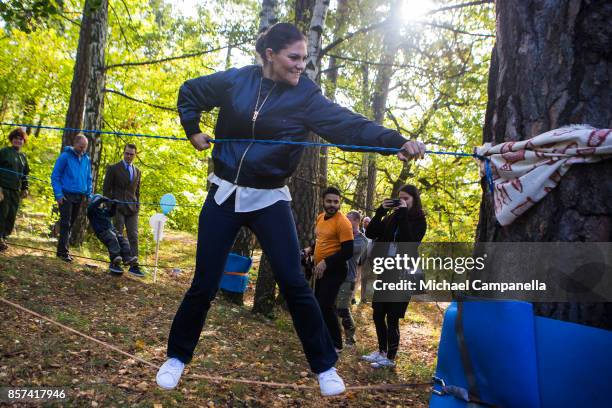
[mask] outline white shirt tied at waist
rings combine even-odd
[[[208,181],[218,186],[218,188],[214,196],[215,201],[218,205],[222,205],[235,191],[235,212],[249,212],[259,210],[270,206],[279,201],[292,201],[291,195],[288,187],[284,186],[280,188],[272,189],[260,189],[236,185],[218,177],[213,173],[208,177]]]

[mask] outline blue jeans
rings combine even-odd
[[[191,360],[206,319],[207,313],[219,287],[226,260],[239,230],[242,226],[247,226],[255,233],[272,266],[275,278],[286,301],[308,362],[313,372],[320,373],[334,366],[337,357],[332,340],[323,319],[321,311],[309,286],[301,270],[299,245],[294,221],[289,202],[281,201],[263,209],[245,213],[235,213],[234,208],[234,194],[220,206],[213,200],[217,188],[213,186],[208,195],[199,217],[199,224],[195,274],[190,288],[187,292],[173,320],[169,338],[167,355],[187,363]]]

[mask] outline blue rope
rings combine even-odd
[[[85,133],[98,134],[118,135],[129,136],[147,138],[162,139],[171,140],[189,140],[186,138],[182,138],[171,136],[164,136],[148,134],[133,133],[117,132],[112,131],[92,130],[74,128],[60,127],[46,126],[42,125],[22,124],[18,124],[6,122],[0,122],[0,125],[4,125],[8,126],[17,127],[33,128],[55,130],[79,132]]]
[[[50,184],[48,181],[34,177],[34,176],[27,175],[23,173],[16,172],[9,169],[4,168],[0,167],[0,171],[3,171],[15,174],[19,176],[24,178],[31,179],[48,183]]]
[[[377,152],[384,152],[397,153],[402,150],[398,148],[391,148],[375,146],[359,145],[334,144],[330,143],[304,142],[297,141],[277,140],[243,139],[210,139],[210,142],[214,143],[237,142],[271,144],[277,144],[296,145],[308,147],[335,147],[343,149]],[[152,138],[172,140],[188,140],[188,138],[183,138],[171,136],[164,136],[148,134],[129,133],[112,131],[91,130],[72,128],[46,126],[42,125],[19,124],[4,122],[0,122],[0,125],[34,128],[57,130],[65,130],[78,132],[98,134],[119,135],[148,138]],[[446,155],[451,155],[461,157],[474,157],[483,160],[487,160],[482,156],[461,152],[456,152],[434,151],[426,150],[425,152],[429,154]]]
[[[330,143],[310,142],[291,141],[281,140],[240,139],[210,139],[209,141],[213,143],[235,142],[271,144],[276,144],[297,145],[309,147],[313,147],[317,146],[322,147],[335,147],[347,150],[355,150],[377,152],[382,152],[397,153],[402,150],[398,148],[391,148],[375,146],[359,145],[334,144]],[[425,150],[425,153],[440,155],[451,155],[459,157],[473,157],[482,160],[488,160],[488,159],[480,155],[461,152],[450,152]]]
[[[378,152],[384,152],[397,153],[403,150],[402,149],[373,146],[355,145],[337,144],[314,142],[304,142],[296,141],[274,140],[243,139],[209,139],[210,142],[215,143],[236,142],[247,143],[280,144],[306,146],[335,147],[347,150],[354,150]],[[481,155],[473,153],[457,152],[439,151],[425,150],[425,153],[439,155],[450,155],[458,157],[471,157],[485,162],[485,178],[492,194],[494,191],[494,185],[490,161],[490,159]]]
[[[492,169],[490,161],[491,160],[487,158],[486,157],[484,161],[485,165],[485,177],[491,193],[494,193],[495,189],[495,185],[493,179]]]
[[[212,143],[224,143],[228,142],[249,143],[274,144],[296,145],[307,147],[335,147],[347,150],[355,150],[365,152],[379,152],[398,153],[402,149],[375,146],[355,145],[297,141],[277,140],[247,139],[208,139]],[[57,127],[27,124],[18,124],[6,122],[0,122],[0,125],[56,130],[64,130],[87,133],[130,136],[135,137],[174,140],[188,140],[188,138],[179,138],[179,137],[132,133],[108,131],[79,129],[75,128]],[[424,150],[426,154],[449,155],[457,157],[472,157],[485,162],[485,175],[487,183],[491,192],[494,192],[494,185],[490,163],[490,159],[484,156],[472,153]]]
[[[51,185],[50,181],[45,180],[21,173],[8,169],[0,167],[0,171],[9,172],[22,177],[39,181]],[[134,204],[146,206],[159,206],[161,203],[147,202],[132,202],[116,200],[111,200],[119,204]],[[190,204],[175,204],[176,206],[189,207],[195,207],[200,208],[200,205]]]

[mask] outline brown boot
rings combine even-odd
[[[0,252],[6,251],[9,247],[6,242],[3,238],[0,238]]]

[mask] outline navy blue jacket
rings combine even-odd
[[[111,220],[116,211],[116,203],[106,198],[90,203],[87,208],[87,216],[96,235],[108,230],[115,230]],[[107,203],[112,202],[109,208],[102,208],[101,205],[106,202]]]
[[[260,104],[273,86],[274,81],[262,77],[262,67],[255,65],[241,68],[224,71],[186,81],[179,90],[178,109],[182,125],[188,137],[200,132],[199,123],[202,111],[207,111],[220,106],[215,132],[215,139],[257,139],[299,141],[307,141],[308,132],[312,131],[332,143],[400,148],[407,140],[397,132],[379,125],[327,99],[316,84],[303,74],[297,86],[281,83],[276,84],[260,112],[253,128],[252,118],[261,82]],[[301,146],[239,142],[215,143],[212,153],[215,174],[223,179],[242,186],[266,189],[283,187],[296,168],[305,148]]]

